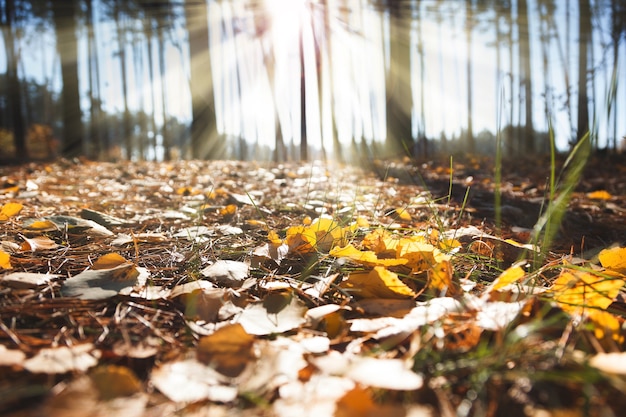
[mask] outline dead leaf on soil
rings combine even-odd
[[[74,371],[84,371],[97,365],[100,355],[100,351],[94,348],[94,344],[89,343],[69,347],[43,348],[33,357],[24,361],[24,368],[33,373],[56,374],[61,374]]]
[[[305,314],[307,310],[303,302],[290,293],[271,293],[261,302],[253,303],[247,306],[236,321],[241,324],[247,333],[254,335],[266,335],[285,332],[297,328],[306,321]]]
[[[15,349],[7,349],[4,345],[0,344],[0,366],[5,366],[9,367],[16,366],[22,366],[26,356],[21,350]]]
[[[0,250],[0,268],[5,269],[12,269],[12,266],[10,260],[10,255],[4,251]]]
[[[4,204],[0,210],[0,223],[8,221],[8,219],[17,215],[23,209],[23,205],[20,203],[16,203],[10,202]]]
[[[237,388],[229,385],[230,379],[209,366],[205,365],[194,359],[166,363],[153,369],[150,379],[151,383],[162,393],[174,402],[183,402],[188,403],[206,400],[218,402],[231,402],[238,396]]]
[[[198,361],[210,366],[219,372],[229,377],[235,377],[239,375],[249,363],[255,359],[253,351],[254,337],[248,334],[240,324],[236,324],[228,325],[219,329],[214,333],[210,335],[202,337],[199,342],[196,351]]]
[[[201,271],[202,275],[219,285],[230,287],[241,287],[244,281],[249,275],[249,266],[247,263],[243,262],[228,260],[218,260],[211,265],[206,267]]]
[[[22,272],[16,272],[0,277],[0,282],[12,288],[21,289],[31,289],[50,284],[51,280],[60,277],[60,275],[50,274],[45,274]]]
[[[99,300],[109,298],[115,296],[123,289],[127,287],[132,287],[138,283],[138,278],[140,274],[139,270],[131,263],[125,263],[118,266],[108,269],[85,270],[77,275],[66,280],[63,284],[61,290],[62,295],[68,297],[75,297],[85,300]]]
[[[348,277],[340,286],[355,296],[362,298],[387,298],[391,299],[406,298],[411,298],[416,296],[413,290],[401,281],[396,273],[392,272],[381,266],[377,266],[370,271],[353,272]]]
[[[36,252],[46,250],[53,250],[59,247],[59,245],[51,239],[46,236],[36,236],[38,237],[31,238],[23,237],[24,241],[20,246],[20,251],[25,251]]]

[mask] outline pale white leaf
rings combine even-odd
[[[88,343],[69,347],[45,348],[40,350],[34,357],[27,359],[24,363],[24,368],[33,373],[58,374],[74,371],[84,371],[96,365],[101,352],[94,348],[93,344]]]

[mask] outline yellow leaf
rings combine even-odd
[[[356,220],[356,223],[358,227],[364,228],[368,228],[370,227],[369,222],[365,216],[358,216]]]
[[[10,255],[4,251],[0,251],[0,268],[5,269],[12,269],[12,266],[10,262]]]
[[[355,272],[351,273],[346,281],[341,284],[341,287],[353,291],[355,295],[364,298],[411,298],[416,296],[413,290],[398,278],[398,275],[381,266],[375,266],[372,271]]]
[[[434,266],[437,262],[435,259],[435,252],[436,248],[432,245],[416,238],[401,238],[396,250],[396,257],[407,259],[408,261],[407,265],[411,267],[415,271],[424,271]]]
[[[197,349],[197,357],[200,362],[207,364],[226,376],[235,377],[239,375],[250,361],[254,359],[253,347],[254,341],[254,337],[246,332],[241,324],[237,323],[222,327],[210,335],[200,339]]]
[[[57,226],[52,221],[48,220],[38,220],[40,221],[35,221],[24,227],[27,229],[37,231],[51,231],[58,230]]]
[[[593,192],[587,193],[587,197],[590,199],[595,200],[610,200],[613,196],[608,192],[604,190],[599,190]]]
[[[109,253],[102,256],[93,264],[92,269],[95,270],[111,269],[130,262],[124,258],[124,257],[116,253]]]
[[[572,270],[563,270],[552,286],[551,291],[554,295],[554,299],[565,311],[580,313],[586,307],[605,309],[611,304],[624,284],[624,280],[620,279],[608,279],[588,272]]]
[[[510,267],[501,273],[494,281],[491,290],[495,291],[507,286],[508,285],[518,281],[525,276],[525,271],[519,265],[515,265]]]
[[[219,212],[221,216],[231,216],[235,214],[237,210],[237,206],[234,204],[230,204],[219,210]]]
[[[349,244],[343,247],[334,247],[329,253],[331,256],[347,258],[367,266],[390,266],[406,264],[408,261],[405,259],[398,259],[394,258],[388,259],[379,259],[373,251],[360,251],[351,244]]]
[[[410,221],[411,220],[411,216],[409,212],[404,208],[398,208],[400,209],[396,209],[396,213],[399,219],[406,221]]]
[[[303,222],[303,225],[307,226],[311,224],[312,222],[312,220],[310,216],[305,216],[305,219],[304,217],[302,224]]]
[[[201,193],[200,191],[189,186],[184,186],[186,187],[181,187],[176,190],[176,194],[184,196],[192,196],[197,195]]]
[[[453,269],[451,263],[448,261],[444,261],[437,264],[428,270],[429,283],[429,287],[436,290],[439,293],[444,293],[448,296],[453,296],[460,293],[460,288],[453,280]]]
[[[0,210],[0,213],[6,215],[7,217],[11,217],[16,215],[17,214],[23,209],[23,205],[20,203],[14,203],[10,202],[5,204],[4,204]]]
[[[315,251],[314,247],[304,238],[303,234],[306,229],[304,226],[292,226],[287,230],[286,235],[285,243],[289,246],[289,251],[292,252],[302,253],[303,254],[313,252]]]
[[[389,249],[387,246],[391,238],[391,234],[387,230],[383,229],[376,229],[369,233],[363,238],[362,242],[362,246],[367,249],[371,250],[378,255],[389,250],[390,254],[395,254],[395,247]]]
[[[617,248],[604,249],[600,252],[598,256],[600,262],[603,267],[611,270],[626,274],[626,248],[615,247]]]
[[[0,210],[0,222],[3,222],[16,215],[23,209],[23,205],[19,203],[5,203]]]
[[[279,245],[283,244],[283,241],[275,231],[271,230],[268,233],[268,239],[271,243],[275,245]]]
[[[595,324],[594,333],[598,339],[602,339],[608,336],[621,344],[625,340],[621,332],[621,322],[616,316],[606,311],[594,310],[589,310],[588,313],[589,319]]]

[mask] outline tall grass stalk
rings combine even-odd
[[[541,247],[539,258],[534,261],[542,263],[551,247],[560,227],[572,194],[582,175],[591,150],[590,133],[588,132],[577,143],[568,156],[563,167],[564,178],[562,184],[557,186],[554,137],[551,132],[551,168],[549,192],[549,196],[550,200],[547,207],[534,226],[532,240]]]

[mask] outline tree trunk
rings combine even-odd
[[[162,129],[162,144],[164,152],[163,157],[165,161],[171,160],[171,141],[168,126],[167,102],[166,83],[165,45],[164,26],[164,22],[157,16],[157,32],[159,48],[158,50],[159,62],[159,73],[161,89],[162,116],[163,120]]]
[[[467,135],[466,139],[467,151],[470,153],[475,153],[475,144],[472,119],[472,94],[472,52],[471,48],[472,44],[473,19],[472,8],[472,1],[466,0],[466,23],[467,27],[466,29],[467,51],[467,69],[466,67],[467,75]]]
[[[524,149],[526,153],[531,154],[535,152],[535,144],[533,120],[532,89],[531,60],[530,51],[529,20],[529,8],[526,0],[519,0],[517,4],[518,8],[518,28],[520,41],[519,49],[519,53],[521,76],[521,81],[524,86],[524,97],[525,109],[524,114],[525,118],[524,135],[523,141],[524,145]]]
[[[64,1],[51,1],[57,39],[57,48],[61,61],[61,67],[63,87],[62,94],[63,131],[62,154],[67,157],[72,158],[83,154],[83,124],[80,103],[78,59],[78,47],[76,31],[76,0]]]
[[[205,159],[212,157],[210,150],[215,147],[215,143],[218,139],[216,125],[215,107],[213,99],[212,70],[209,52],[208,15],[206,0],[185,0],[185,11],[189,38],[190,58],[190,87],[192,103],[191,148],[191,154],[194,158]]]
[[[12,117],[13,133],[13,141],[15,149],[15,160],[23,161],[28,159],[28,151],[26,145],[24,118],[22,107],[22,91],[18,75],[18,57],[15,50],[15,40],[13,32],[13,26],[15,17],[14,4],[14,0],[6,0],[4,10],[5,16],[4,20],[6,24],[2,29],[7,57],[7,72],[6,76],[8,85],[8,89],[9,106]]]
[[[587,82],[588,52],[588,45],[591,35],[591,13],[589,0],[579,0],[579,62],[578,69],[579,73],[578,84],[578,109],[577,113],[578,117],[576,138],[579,142],[589,130],[589,112]]]
[[[301,129],[300,148],[300,161],[308,161],[308,151],[307,128],[306,105],[306,79],[304,53],[304,46],[303,29],[300,28],[299,50],[300,66],[300,124]]]
[[[390,58],[389,69],[386,76],[387,117],[386,118],[387,128],[386,147],[391,156],[402,154],[411,155],[413,148],[413,142],[411,124],[412,98],[410,80],[410,31],[404,24],[402,5],[398,2],[394,2],[389,5],[391,15],[390,20],[389,38]]]
[[[124,105],[123,118],[123,138],[122,138],[127,159],[131,159],[132,155],[131,118],[128,102],[128,88],[127,71],[126,48],[126,30],[119,4],[115,4],[115,14],[118,42],[118,48],[120,62],[121,72],[122,96]]]

